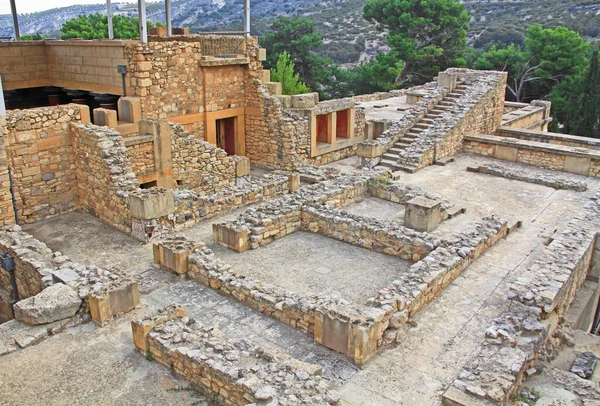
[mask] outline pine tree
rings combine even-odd
[[[599,61],[600,57],[598,48],[592,54],[589,67],[583,81],[583,92],[578,98],[576,102],[571,104],[565,124],[567,131],[575,135],[600,138],[600,72]]]
[[[299,79],[299,75],[294,73],[294,65],[289,54],[285,51],[280,54],[275,68],[271,70],[271,81],[282,83],[282,91],[284,95],[296,95],[310,92],[310,89]]]

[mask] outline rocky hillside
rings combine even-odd
[[[342,63],[355,62],[360,59],[372,55],[385,48],[384,33],[378,32],[375,26],[366,22],[362,17],[362,10],[365,0],[252,0],[253,33],[259,35],[267,31],[271,22],[279,16],[303,16],[316,22],[319,31],[324,34],[325,42],[322,53]],[[465,0],[466,8],[472,15],[470,41],[478,47],[495,40],[518,41],[522,40],[526,26],[538,21],[548,27],[564,25],[579,32],[583,36],[595,41],[600,37],[600,4],[595,0],[527,0],[523,1],[501,0]],[[174,26],[188,26],[193,31],[242,30],[242,0],[174,0],[172,7]],[[105,12],[105,4],[72,6],[19,16],[22,33],[45,33],[54,36],[58,35],[62,23],[81,14]],[[153,21],[164,21],[163,2],[148,3],[148,18]],[[130,16],[137,16],[136,3],[115,3],[115,13]],[[11,36],[11,21],[9,15],[0,15],[0,36]]]

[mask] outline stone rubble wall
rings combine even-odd
[[[173,175],[179,182],[182,188],[193,190],[198,193],[206,195],[213,194],[235,185],[236,175],[236,165],[234,160],[223,150],[211,144],[200,139],[186,131],[180,125],[171,124],[171,140]]]
[[[441,221],[448,219],[449,215],[448,211],[455,206],[446,199],[436,194],[424,191],[418,186],[407,185],[396,182],[392,183],[386,182],[382,182],[380,179],[374,178],[368,184],[368,194],[377,198],[401,204],[406,204],[415,197],[423,197],[427,199],[439,201],[441,202]]]
[[[528,171],[510,168],[502,165],[492,164],[488,164],[475,167],[468,167],[467,171],[479,173],[521,181],[551,187],[555,189],[573,190],[581,192],[588,189],[586,182],[565,177],[557,173],[542,171],[533,174]]]
[[[8,161],[12,176],[17,205],[19,222],[24,223],[31,223],[39,219],[73,210],[77,205],[77,186],[73,142],[70,130],[71,123],[89,123],[89,110],[87,106],[73,104],[53,107],[47,107],[24,110],[11,110],[7,112],[6,123],[6,133],[4,140]]]
[[[125,145],[127,149],[127,158],[132,164],[132,171],[139,177],[147,176],[155,174],[156,170],[155,159],[154,142],[151,140],[138,143],[132,143],[131,139],[125,138]]]
[[[79,206],[93,215],[126,233],[131,234],[131,214],[127,198],[129,194],[139,189],[139,183],[127,157],[123,139],[117,132],[107,127],[100,127],[92,125],[72,125],[74,144]]]
[[[301,217],[302,221],[301,226],[303,230],[310,231],[371,250],[377,252],[399,257],[408,261],[418,261],[431,253],[441,242],[438,238],[432,237],[426,233],[417,232],[393,222],[382,221],[363,216],[352,214],[340,209],[312,205],[314,206],[303,207]]]
[[[597,236],[600,229],[600,193],[594,196],[585,206],[583,210],[572,219],[565,229],[555,235],[554,239],[534,262],[510,287],[505,306],[506,312],[493,320],[484,335],[485,340],[475,355],[464,367],[444,396],[446,402],[459,405],[481,404],[487,402],[503,405],[517,389],[524,378],[526,370],[534,366],[536,357],[542,356],[559,326],[560,319],[567,311],[577,292],[585,280],[591,264],[594,252],[597,248]]]
[[[501,127],[493,134],[501,137],[514,138],[518,139],[565,146],[584,148],[595,150],[600,150],[600,140],[595,138],[548,132]]]
[[[492,71],[475,71],[464,69],[448,69],[446,73],[457,73],[460,81],[464,81],[467,86],[465,93],[458,98],[453,107],[436,118],[432,126],[421,133],[407,148],[400,152],[399,162],[421,168],[431,165],[438,159],[452,156],[462,149],[464,136],[492,133],[501,125],[507,73]]]
[[[14,259],[15,265],[14,276],[18,292],[13,291],[8,272],[0,267],[0,292],[9,294],[9,297],[0,297],[0,301],[9,303],[18,296],[19,300],[14,306],[22,308],[15,316],[24,323],[29,323],[30,319],[51,320],[47,323],[63,320],[60,305],[52,301],[48,302],[40,296],[46,289],[57,284],[67,285],[81,301],[77,315],[90,314],[94,321],[101,325],[120,313],[130,310],[140,304],[137,284],[117,268],[106,269],[91,265],[83,265],[73,262],[66,256],[51,250],[43,243],[24,231],[17,225],[9,225],[0,230],[0,251],[9,255]],[[84,321],[89,320],[88,316],[70,320]],[[2,315],[8,319],[12,319],[12,313]],[[24,309],[30,309],[31,315]]]
[[[568,172],[593,177],[600,177],[600,151],[581,147],[575,147],[543,142],[489,135],[465,136],[464,152],[491,157],[499,159]]]
[[[11,224],[15,223],[15,214],[12,202],[12,195],[10,191],[10,180],[7,155],[5,145],[6,145],[5,138],[8,134],[8,130],[6,127],[6,121],[5,117],[0,117],[0,131],[1,135],[0,142],[0,226]]]
[[[339,403],[340,395],[329,388],[327,379],[320,376],[320,367],[298,361],[272,348],[259,347],[248,339],[235,340],[229,339],[218,329],[187,317],[172,316],[167,318],[160,315],[153,320],[142,320],[131,323],[135,334],[139,331],[136,346],[141,340],[142,350],[154,360],[172,369],[193,383],[197,384],[207,392],[215,394],[221,404],[229,405],[264,404],[293,405],[335,405]],[[161,313],[174,312],[171,307]],[[186,314],[181,309],[179,314]]]

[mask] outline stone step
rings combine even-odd
[[[379,163],[379,166],[385,166],[383,167],[393,168],[397,163],[397,161],[393,159],[388,159],[382,158]]]
[[[399,157],[399,155],[388,151],[382,155],[382,160],[387,160],[391,161],[396,162]]]
[[[425,123],[429,125],[433,124],[435,120],[432,118],[428,118],[426,115],[422,120],[421,118],[421,122]]]
[[[399,163],[396,163],[393,167],[393,169],[399,170],[410,173],[415,173],[418,169],[417,167],[410,165],[403,164]]]
[[[405,149],[408,144],[404,145],[405,144],[400,144],[396,143],[393,147],[389,148],[387,152],[391,154],[395,154],[397,157],[399,153]]]
[[[431,126],[429,124],[420,122],[416,124],[410,129],[422,129],[422,131],[427,129]]]
[[[420,133],[411,131],[405,134],[404,138],[413,139],[417,138],[420,134]]]
[[[439,115],[447,111],[445,110],[447,109],[440,109],[436,107],[436,108],[431,110],[431,113],[436,113],[434,114]]]
[[[443,109],[444,107],[449,108],[455,105],[455,104],[453,101],[443,100],[439,102],[437,106],[436,104],[436,108],[441,108]]]
[[[444,166],[447,165],[447,164],[455,161],[455,158],[453,157],[446,157],[436,160],[435,164],[440,166]]]

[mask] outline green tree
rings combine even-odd
[[[576,135],[600,138],[600,56],[597,48],[592,54],[587,71],[581,83],[580,92],[576,97],[572,97],[569,104],[565,107],[566,113],[566,118],[564,124],[565,128],[565,132]]]
[[[37,33],[33,34],[25,34],[20,36],[20,40],[25,41],[29,41],[36,40],[34,41],[40,40],[44,40],[45,38],[45,36],[41,34]]]
[[[330,97],[329,89],[336,84],[334,74],[338,67],[328,58],[318,56],[315,52],[323,43],[322,36],[316,31],[314,22],[304,18],[294,18],[280,17],[271,24],[271,31],[262,36],[261,44],[267,51],[267,59],[264,66],[271,69],[276,66],[281,54],[285,52],[289,54],[301,81],[305,83],[310,88],[320,93],[321,98],[326,99]]]
[[[396,88],[395,81],[402,71],[404,66],[403,62],[399,59],[396,51],[393,50],[385,54],[381,54],[367,62],[359,64],[359,65],[347,72],[347,76],[345,79],[346,85],[351,95],[367,94],[376,92],[389,91]]]
[[[97,39],[108,38],[108,20],[106,15],[97,14],[83,15],[70,20],[63,24],[61,30],[63,33],[60,38],[64,39],[77,38],[90,40],[91,39]],[[139,22],[138,18],[132,18],[119,15],[113,15],[113,22],[114,37],[121,39],[131,39],[139,37]],[[147,29],[152,29],[155,25],[151,22],[147,22]]]
[[[310,92],[310,89],[305,84],[301,82],[297,73],[294,73],[294,65],[289,54],[284,51],[280,55],[275,68],[271,69],[271,79],[276,82],[280,82],[282,85],[282,93],[285,95],[296,95]]]
[[[469,14],[464,11],[464,6],[454,0],[367,0],[363,10],[363,16],[369,21],[376,23],[379,27],[388,31],[388,43],[395,50],[398,59],[404,61],[404,67],[397,80],[401,85],[408,84],[420,84],[429,81],[440,71],[450,67],[460,67],[465,65],[464,55],[466,47],[466,36],[468,29]]]

